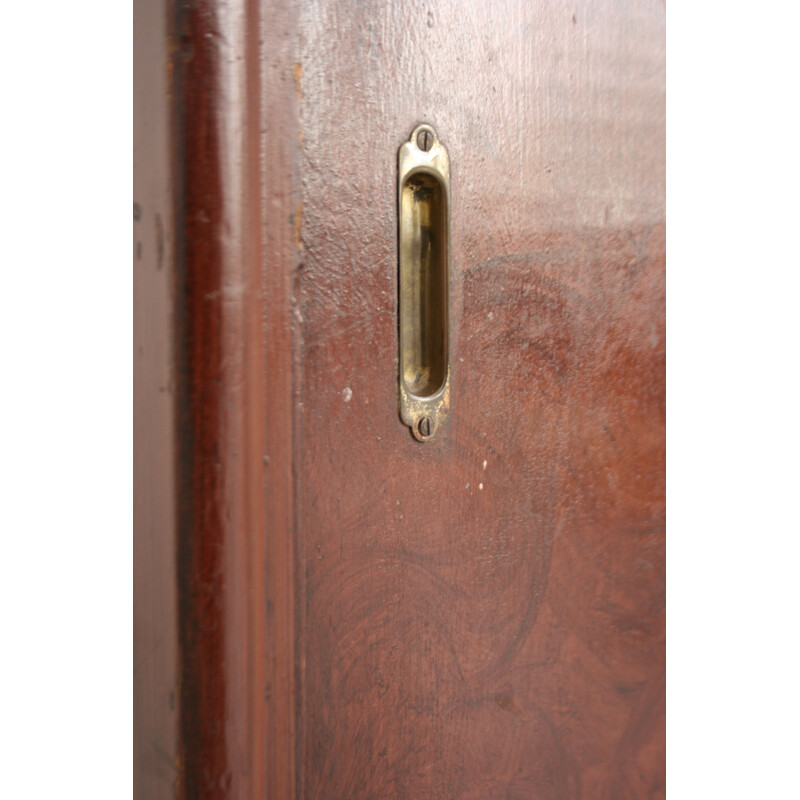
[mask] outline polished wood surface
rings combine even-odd
[[[310,798],[653,798],[664,794],[664,10],[659,3],[502,3],[372,4],[356,9],[333,2],[305,3],[298,48],[303,198],[297,269],[297,446],[301,688],[297,794]],[[431,122],[451,155],[452,415],[434,440],[421,446],[397,420],[397,358],[395,156],[398,147],[419,122]]]
[[[177,569],[180,604],[180,796],[298,798],[655,798],[664,796],[664,9],[660,3],[461,3],[199,2],[175,9],[170,61],[175,225],[175,301],[177,460]],[[433,124],[451,158],[451,413],[433,442],[417,443],[399,419],[397,400],[397,149],[420,121]]]
[[[288,535],[283,496],[289,492],[288,472],[267,487],[265,445],[288,441],[292,430],[266,426],[269,416],[287,402],[270,375],[290,377],[291,361],[287,338],[269,337],[280,353],[264,345],[270,333],[279,329],[288,304],[279,291],[269,292],[270,281],[262,267],[260,81],[258,5],[201,2],[188,6],[176,6],[173,69],[175,113],[173,139],[177,204],[176,289],[178,478],[178,568],[180,599],[181,695],[181,797],[262,797],[266,796],[267,707],[274,664],[269,662],[266,553]],[[278,626],[271,635],[290,649],[292,635]],[[283,479],[284,495],[277,485]]]

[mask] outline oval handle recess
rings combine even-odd
[[[449,239],[450,179],[448,154],[431,125],[418,125],[399,151],[398,194],[399,246],[399,380],[400,416],[418,441],[426,441],[434,436],[448,413],[450,404],[449,331]]]

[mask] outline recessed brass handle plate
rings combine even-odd
[[[426,441],[436,434],[449,411],[450,401],[449,334],[449,245],[450,175],[448,154],[431,125],[423,124],[418,126],[399,150],[398,195],[399,243],[399,397],[401,418],[411,429],[416,439]]]

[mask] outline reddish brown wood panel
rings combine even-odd
[[[175,254],[177,576],[180,602],[180,796],[296,798],[656,798],[664,795],[664,16],[660,3],[384,3],[201,1],[170,7]],[[434,441],[418,444],[399,419],[397,401],[397,312],[396,153],[414,125],[433,123],[451,156],[452,410]]]
[[[307,3],[301,8],[296,73],[302,136],[302,216],[298,240],[296,433],[299,621],[302,703],[299,718],[298,795],[305,798],[650,798],[664,794],[664,9],[660,3]],[[452,175],[452,412],[436,440],[419,445],[397,418],[396,150],[416,124],[432,123],[450,152]]]

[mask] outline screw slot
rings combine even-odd
[[[426,437],[431,436],[431,422],[430,418],[426,416],[421,418],[418,425],[418,430],[421,436]]]
[[[417,144],[419,149],[426,152],[430,150],[433,145],[434,139],[433,134],[428,130],[421,130],[417,137]]]

